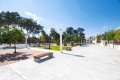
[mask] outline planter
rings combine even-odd
[[[71,47],[66,48],[67,51],[71,51],[72,50]]]

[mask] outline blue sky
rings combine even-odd
[[[0,0],[0,12],[3,11],[16,11],[22,16],[30,18],[33,18],[39,22],[37,23],[39,23],[44,26],[44,29],[48,34],[51,27],[55,28],[58,32],[60,28],[61,29],[64,31],[67,27],[75,27],[73,28],[77,29],[77,27],[82,27],[85,29],[85,33],[87,37],[90,36],[100,33],[104,33],[103,32],[111,29],[115,29],[119,27],[120,27],[120,0]]]

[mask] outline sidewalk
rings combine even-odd
[[[73,51],[65,51],[62,53],[57,52],[59,51],[54,51],[54,58],[47,58],[40,61],[42,62],[35,63],[33,59],[29,59],[8,65],[0,67],[0,80],[120,80],[120,51],[115,50],[107,47],[97,46],[99,45],[88,45],[90,46],[86,46],[80,47],[78,46],[73,48]],[[40,49],[40,51],[49,51],[49,50]],[[39,52],[39,49],[30,48],[36,50],[38,50]]]

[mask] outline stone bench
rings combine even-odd
[[[34,56],[34,60],[37,62],[43,57],[48,56],[49,57],[53,57],[53,53],[51,52],[48,52],[44,53],[37,55]]]

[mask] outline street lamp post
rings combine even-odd
[[[27,48],[27,43],[28,35],[26,33],[25,37],[26,39],[25,40],[25,44]]]
[[[53,43],[53,37],[51,37],[51,43]]]
[[[62,30],[60,28],[60,53],[62,53]]]

